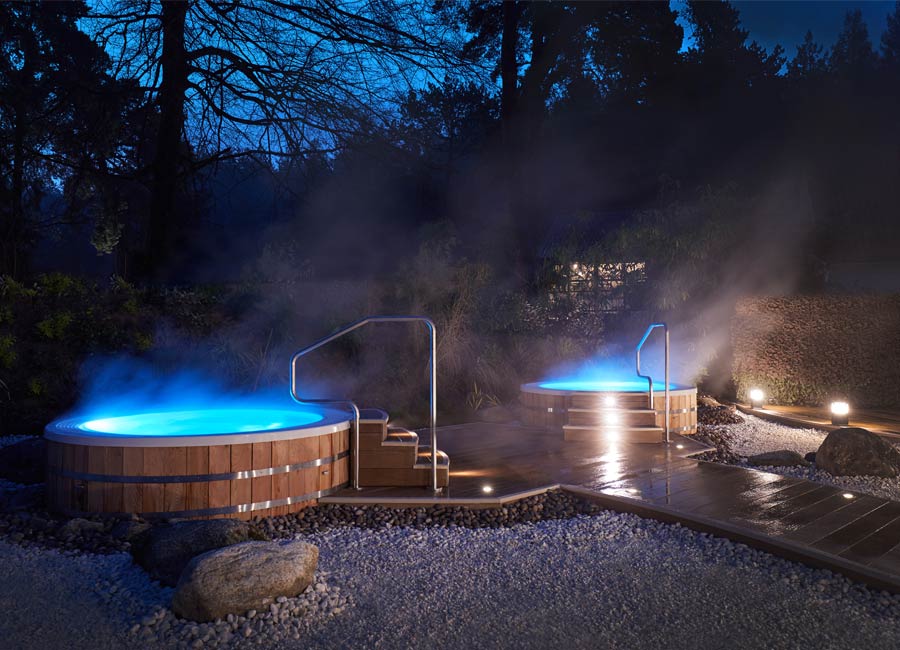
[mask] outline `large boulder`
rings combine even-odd
[[[30,485],[45,482],[46,460],[46,443],[42,436],[23,440],[0,448],[0,477],[16,483]]]
[[[810,463],[805,460],[799,453],[791,450],[779,450],[750,456],[747,460],[749,464],[756,466],[769,466],[773,467],[794,466],[808,466]]]
[[[184,570],[177,585],[172,604],[173,610],[178,616],[200,622],[224,618],[231,614],[239,615],[251,610],[263,610],[282,596],[293,598],[302,593],[313,581],[318,559],[318,547],[304,542],[292,541],[286,543],[250,541],[203,554],[193,559]]]
[[[251,528],[246,522],[230,519],[216,519],[204,521],[186,521],[155,527],[144,535],[139,544],[135,544],[133,550],[136,561],[155,579],[168,586],[175,586],[183,570],[193,558],[209,551],[248,541],[251,537]]]
[[[815,455],[816,466],[836,476],[863,476],[896,477],[900,472],[900,454],[895,447],[870,431],[860,428],[842,428],[830,432],[821,445]]]

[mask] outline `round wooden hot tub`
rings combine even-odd
[[[44,429],[48,445],[48,500],[52,508],[70,515],[97,513],[136,514],[150,518],[242,518],[287,514],[303,508],[349,484],[349,422],[345,414],[324,409],[223,409],[142,413],[102,419],[71,418],[54,422]]]
[[[566,434],[567,439],[581,439],[579,432],[612,428],[631,431],[633,439],[641,442],[658,441],[654,431],[665,427],[665,391],[662,384],[655,384],[652,408],[649,403],[647,382],[639,380],[613,381],[596,381],[560,380],[530,383],[521,386],[520,400],[523,406],[523,421],[527,424]],[[697,432],[697,387],[670,384],[670,400],[669,425],[671,433],[689,435]],[[614,426],[605,423],[611,420],[615,422]]]

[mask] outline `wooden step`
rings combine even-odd
[[[422,467],[431,468],[431,448],[428,446],[420,446],[416,458],[415,465],[417,468]],[[449,468],[449,456],[444,452],[438,449],[437,456],[438,469],[445,468]]]
[[[593,409],[614,407],[621,408],[649,408],[649,397],[647,392],[604,392],[602,393],[574,393],[569,398],[569,408]]]
[[[664,435],[663,429],[655,426],[633,426],[629,427],[621,426],[614,427],[601,425],[565,425],[563,428],[565,441],[614,440],[625,443],[662,443]]]
[[[616,408],[594,409],[570,408],[568,412],[568,425],[612,425],[616,424],[622,426],[656,426],[656,411],[649,409],[624,409]]]
[[[416,445],[419,440],[418,433],[399,427],[389,427],[383,445]]]

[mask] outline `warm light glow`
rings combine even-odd
[[[683,449],[684,447],[684,445],[682,444],[677,444],[676,447],[678,449]]]
[[[603,416],[603,420],[605,424],[615,425],[620,423],[620,417],[618,413],[605,413]]]
[[[831,402],[831,413],[835,415],[841,415],[841,416],[849,414],[849,404],[846,402],[839,401],[837,402]]]
[[[842,497],[843,496],[846,499],[850,499],[854,498],[854,495],[850,493],[843,493]]]
[[[755,402],[763,402],[765,395],[763,391],[759,389],[752,389],[749,393],[750,399]]]
[[[489,485],[485,485],[482,487],[482,491],[487,494],[489,494],[493,492],[493,487]]]
[[[609,395],[604,397],[604,405],[607,407],[614,407],[616,404],[616,400],[614,396]]]

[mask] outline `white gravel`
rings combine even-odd
[[[70,555],[0,543],[0,644],[4,649],[209,647],[346,648],[713,648],[900,648],[900,597],[870,591],[830,572],[810,569],[728,541],[629,515],[605,512],[597,516],[522,525],[506,529],[336,529],[304,538],[320,545],[320,568],[328,579],[312,590],[350,595],[351,602],[330,610],[332,617],[290,627],[291,635],[271,619],[250,625],[250,638],[243,638],[246,620],[226,634],[220,628],[181,623],[166,608],[172,592],[155,584],[124,555]]]
[[[828,432],[811,428],[796,428],[769,421],[749,415],[743,414],[744,422],[730,425],[718,425],[714,428],[726,430],[731,438],[732,451],[741,456],[746,457],[766,452],[787,449],[803,454],[816,451]],[[884,498],[900,501],[900,478],[882,478],[871,476],[849,477],[834,476],[813,466],[807,467],[766,467],[757,468],[777,474],[799,478]],[[752,467],[743,461],[739,466]]]
[[[796,428],[765,420],[751,415],[740,414],[744,420],[741,424],[725,425],[718,425],[729,431],[734,437],[732,448],[735,453],[745,457],[771,451],[787,449],[803,454],[816,451],[826,436],[828,432],[812,428]]]

